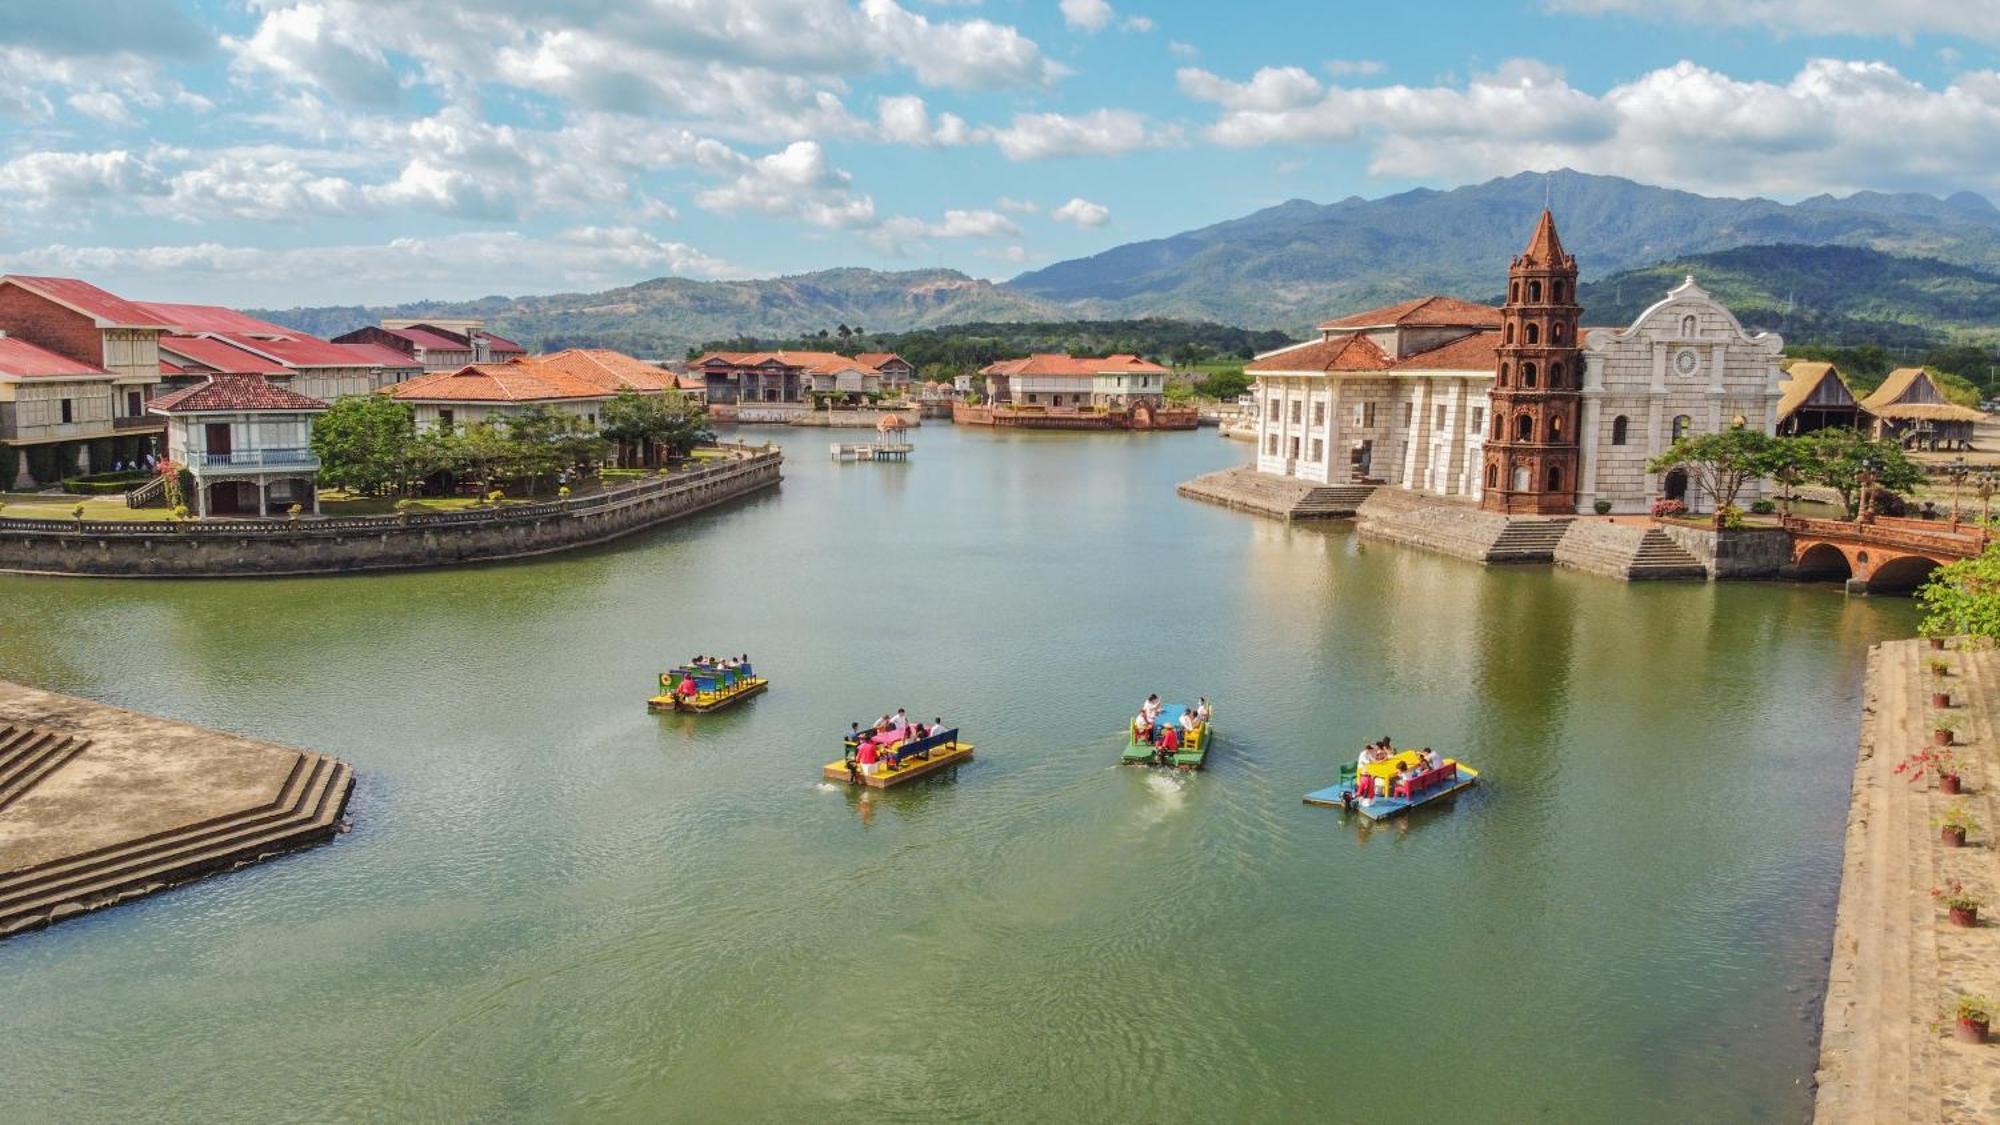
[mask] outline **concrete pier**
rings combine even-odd
[[[337,759],[0,681],[0,939],[334,838],[352,787],[353,770]]]

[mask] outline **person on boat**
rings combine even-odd
[[[1137,743],[1151,744],[1153,740],[1153,725],[1143,711],[1134,718],[1131,725],[1133,742]]]
[[[906,731],[910,725],[905,708],[899,708],[895,713],[891,724],[893,730]]]
[[[1149,727],[1154,723],[1163,708],[1157,693],[1149,695],[1142,705],[1140,713]]]
[[[929,737],[934,737],[942,733],[946,730],[941,717],[935,717],[929,732]]]
[[[698,693],[698,688],[691,674],[684,674],[676,688],[676,695],[684,700],[693,700]]]
[[[1427,771],[1437,768],[1439,764],[1439,758],[1430,747],[1424,747],[1420,753],[1421,768]]]
[[[1208,723],[1211,713],[1210,705],[1205,697],[1199,697],[1195,711],[1198,723],[1204,726]]]
[[[858,749],[856,757],[860,772],[866,775],[876,775],[880,770],[880,757],[875,743],[871,740],[863,742]]]
[[[850,731],[847,736],[847,741],[857,747],[867,738],[867,734],[863,731],[857,721],[850,724]]]
[[[1201,727],[1202,721],[1194,710],[1190,709],[1182,712],[1178,724],[1183,734],[1191,734]]]

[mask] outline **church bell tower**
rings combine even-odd
[[[1545,209],[1525,250],[1511,262],[1506,303],[1502,306],[1502,336],[1494,385],[1490,395],[1492,422],[1484,444],[1482,508],[1499,513],[1525,515],[1575,514],[1580,462],[1578,425],[1581,414],[1582,354],[1578,331],[1581,308],[1576,302],[1577,268],[1574,257],[1564,252],[1551,213]]]

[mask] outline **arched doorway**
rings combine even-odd
[[[1807,549],[1793,566],[1793,577],[1800,581],[1845,581],[1852,577],[1852,568],[1845,553],[1837,547],[1827,543],[1818,543]]]
[[[1688,475],[1685,469],[1677,467],[1669,471],[1662,480],[1663,495],[1666,499],[1686,502],[1688,488]]]
[[[1934,560],[1920,556],[1904,556],[1887,561],[1878,567],[1868,576],[1868,593],[1909,594],[1924,584],[1940,564]]]

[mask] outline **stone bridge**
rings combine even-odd
[[[1940,564],[1979,555],[1989,541],[1987,532],[1972,526],[1939,521],[1878,517],[1865,523],[1836,520],[1786,517],[1783,526],[1792,535],[1791,574],[1802,580],[1844,581],[1849,593],[1907,593],[1919,587]]]

